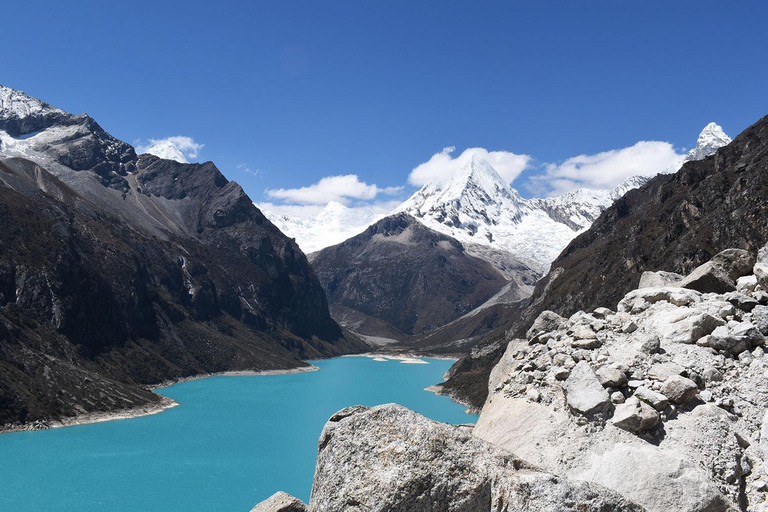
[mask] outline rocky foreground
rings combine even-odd
[[[435,423],[397,405],[348,408],[331,418],[321,436],[314,485],[308,510],[432,511],[437,510],[606,510],[693,511],[768,510],[768,421],[768,357],[764,348],[768,327],[768,247],[755,256],[738,248],[723,251],[685,277],[669,272],[645,272],[638,289],[627,294],[613,310],[602,308],[564,318],[547,310],[538,317],[523,339],[510,340],[506,353],[491,375],[488,398],[475,428]],[[290,510],[271,498],[256,510]]]

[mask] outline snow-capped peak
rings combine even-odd
[[[729,144],[732,140],[717,123],[711,122],[700,132],[697,142],[697,146],[688,153],[685,160],[687,161],[700,160],[716,152],[719,148]]]
[[[49,112],[65,113],[59,109],[19,91],[0,85],[0,118],[8,119],[13,118],[23,119],[38,114]]]
[[[189,163],[182,151],[170,140],[158,140],[153,145],[146,149],[142,148],[145,153],[153,155],[163,159],[172,160],[181,163]]]
[[[488,215],[499,216],[503,214],[512,214],[512,219],[518,218],[520,214],[519,210],[524,202],[518,192],[511,188],[489,163],[474,156],[450,177],[444,180],[428,182],[410,198],[397,208],[395,212],[406,212],[419,218],[426,216],[435,216],[450,220],[446,222],[457,227],[466,225],[469,230],[473,229],[475,217],[479,215],[488,223]],[[461,213],[466,214],[463,219]]]

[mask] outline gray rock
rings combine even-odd
[[[612,403],[616,404],[620,404],[625,402],[625,398],[623,394],[619,391],[614,391],[610,396]]]
[[[648,322],[652,329],[664,343],[676,343],[693,344],[702,337],[710,333],[717,327],[725,324],[724,320],[708,313],[692,307],[678,307],[655,314]]]
[[[634,433],[645,431],[652,429],[659,423],[660,419],[658,412],[652,407],[639,399],[635,396],[632,396],[624,403],[617,406],[616,407],[611,423],[617,427]]]
[[[571,331],[571,335],[577,340],[587,340],[596,338],[596,334],[590,326],[586,325],[576,325]]]
[[[751,323],[764,335],[768,335],[768,306],[757,305],[751,312]]]
[[[706,293],[724,293],[736,290],[736,280],[740,277],[750,274],[755,261],[751,253],[741,249],[727,249],[715,255],[710,261],[698,267],[679,283],[679,286],[696,290]]]
[[[379,512],[411,512],[532,511],[639,511],[643,509],[613,492],[593,484],[572,482],[538,470],[507,452],[471,435],[470,430],[432,421],[395,403],[367,409],[358,409],[326,424],[319,441],[317,465],[309,507],[312,512],[356,511]]]
[[[664,394],[654,391],[649,388],[642,386],[636,389],[633,396],[644,402],[649,404],[658,411],[662,411],[666,409],[669,404],[669,400]]]
[[[580,361],[571,371],[563,386],[566,396],[567,402],[572,411],[583,414],[589,414],[603,411],[607,409],[611,406],[610,398],[607,392],[603,387],[591,366],[586,361]]]
[[[683,404],[693,400],[698,392],[698,387],[695,382],[687,378],[677,375],[672,375],[663,384],[661,390],[662,394],[669,398],[670,401],[677,404]]]
[[[686,306],[701,302],[701,293],[695,290],[675,287],[657,287],[655,288],[647,288],[634,290],[628,293],[617,305],[617,311],[636,314],[641,312],[648,308],[649,306],[658,302],[665,301],[678,306]]]
[[[670,376],[679,375],[683,372],[683,367],[676,363],[672,362],[665,362],[652,365],[647,372],[647,376],[652,379],[663,381],[667,380]]]
[[[679,282],[683,280],[684,276],[673,272],[659,271],[654,272],[650,271],[645,271],[641,276],[638,288],[664,287],[669,286],[677,286]]]
[[[602,342],[596,338],[587,338],[583,339],[579,339],[575,340],[571,343],[571,347],[575,349],[586,350],[592,350],[598,348],[602,346]]]
[[[711,366],[706,366],[702,372],[702,376],[706,384],[711,384],[714,382],[719,382],[723,380],[723,375],[718,369]]]
[[[532,340],[541,334],[552,331],[556,331],[565,323],[565,319],[559,315],[551,311],[543,311],[536,319],[526,333],[526,338]]]
[[[607,308],[603,307],[598,307],[593,311],[592,315],[596,318],[601,319],[605,319],[611,315],[615,313],[614,312]]]
[[[278,492],[256,505],[250,512],[305,512],[308,510],[305,504],[298,499],[284,492]]]
[[[753,272],[759,285],[765,290],[768,290],[768,244],[758,251],[758,253],[755,264],[753,268]]]
[[[752,275],[747,275],[737,279],[736,286],[737,291],[743,293],[749,293],[753,292],[757,284],[757,280],[756,276]]]
[[[602,367],[595,372],[600,384],[605,387],[621,387],[625,386],[627,382],[627,378],[624,372],[615,368],[607,367]]]
[[[638,349],[642,352],[648,354],[655,354],[660,350],[661,344],[659,336],[652,332],[639,332],[634,338]]]
[[[735,307],[745,312],[749,312],[755,307],[759,304],[757,300],[739,291],[731,292],[724,295],[724,298]]]
[[[737,355],[744,351],[750,350],[755,346],[764,345],[764,337],[756,327],[750,322],[729,322],[728,326],[721,326],[717,328],[707,337],[702,339],[697,343],[701,345],[728,352],[732,354]]]

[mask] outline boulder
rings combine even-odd
[[[348,511],[387,512],[402,511],[417,512],[522,511],[541,512],[553,510],[564,511],[641,511],[641,507],[604,488],[588,483],[570,481],[536,469],[507,452],[471,435],[470,430],[433,421],[395,403],[371,408],[357,408],[337,415],[324,426],[318,445],[318,457],[309,510],[319,512]]]
[[[635,433],[646,431],[652,429],[659,423],[660,419],[658,412],[651,406],[640,400],[636,396],[632,396],[622,404],[617,405],[611,422],[616,427]]]
[[[601,385],[605,387],[616,387],[616,388],[624,386],[627,382],[627,378],[624,372],[615,368],[607,367],[602,367],[595,372]]]
[[[740,249],[727,249],[716,255],[706,263],[698,267],[680,282],[679,286],[699,291],[703,293],[724,293],[736,290],[736,280],[751,273],[755,262],[753,255],[748,251]]]
[[[750,293],[754,291],[756,287],[757,283],[757,279],[755,275],[747,275],[737,279],[736,286],[737,291],[743,293]]]
[[[580,361],[571,371],[563,386],[565,392],[567,404],[573,412],[584,414],[589,414],[606,411],[611,405],[610,397],[607,392],[603,387],[590,364],[585,361]]]
[[[683,372],[683,367],[676,363],[671,361],[662,363],[658,363],[651,366],[647,372],[648,378],[661,381],[667,380],[670,376],[679,375]]]
[[[663,411],[669,406],[669,399],[664,395],[649,388],[644,386],[640,386],[635,391],[633,396],[642,401],[649,404],[658,411]]]
[[[758,254],[753,268],[753,272],[759,285],[765,290],[768,290],[768,244],[758,251]]]
[[[698,344],[737,355],[756,346],[763,345],[765,340],[763,336],[757,328],[750,322],[737,322],[733,321],[725,325],[717,328],[708,336],[700,340]]]
[[[609,486],[626,496],[632,496],[652,512],[697,512],[708,511],[715,512],[736,511],[719,491],[717,485],[710,480],[706,472],[697,467],[696,463],[673,451],[658,450],[655,446],[619,443],[600,453],[594,453],[589,456],[590,464],[586,469],[573,477]]]
[[[656,333],[663,343],[676,343],[693,344],[702,337],[710,333],[717,327],[725,324],[724,320],[699,309],[688,307],[677,307],[664,311],[658,311],[648,322],[651,330]]]
[[[667,397],[672,402],[678,404],[684,404],[694,399],[698,392],[698,387],[695,382],[685,377],[678,375],[672,375],[662,384],[661,393]]]
[[[278,492],[256,505],[250,512],[307,512],[307,507],[302,501],[284,492]]]
[[[661,344],[659,336],[654,332],[641,331],[633,336],[633,340],[637,349],[638,350],[646,354],[655,354],[660,350]]]
[[[683,280],[684,276],[673,272],[659,271],[654,272],[652,271],[644,271],[641,276],[638,288],[651,288],[656,287],[677,286],[679,282]]]
[[[536,319],[526,333],[526,338],[530,340],[534,340],[541,334],[548,332],[555,331],[561,327],[565,323],[565,319],[559,315],[551,311],[543,311]]]
[[[617,306],[617,311],[622,312],[635,314],[644,311],[653,304],[658,302],[665,301],[676,306],[687,306],[701,302],[701,293],[695,290],[675,287],[657,287],[655,288],[646,288],[634,290],[627,293]]]
[[[757,300],[739,291],[734,292],[730,292],[724,295],[724,298],[735,307],[742,311],[749,312],[760,303]]]
[[[764,335],[768,335],[768,306],[758,305],[752,309],[750,319],[751,323]]]

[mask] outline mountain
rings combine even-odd
[[[461,243],[445,235],[427,228],[409,215],[400,213],[381,220],[360,234],[338,245],[321,250],[314,258],[312,264],[332,304],[384,321],[406,335],[418,334],[435,329],[465,314],[489,299],[508,283],[507,279],[490,264],[467,253]],[[528,269],[527,287],[533,284],[536,275]],[[521,296],[530,293],[529,289],[517,290]]]
[[[504,275],[509,275],[506,267],[522,260],[542,274],[548,270],[549,264],[578,233],[588,228],[601,212],[630,189],[639,187],[650,179],[642,176],[631,177],[618,187],[608,190],[579,189],[556,197],[525,199],[504,181],[487,162],[473,159],[449,179],[427,183],[409,199],[395,208],[394,212],[405,212],[417,218],[428,227],[460,240],[467,251],[494,264]],[[291,207],[268,204],[258,205],[267,217],[287,235],[294,238],[307,255],[339,243],[357,234],[389,213],[377,208],[360,206],[352,208],[331,201],[324,209],[309,216],[291,212]],[[703,158],[729,142],[729,138],[718,125],[710,122],[699,135],[697,146],[685,157],[663,172],[674,173],[687,161]]]
[[[614,189],[608,190],[579,189],[557,197],[525,199],[502,179],[488,163],[474,157],[449,179],[428,183],[395,210],[411,214],[428,227],[453,237],[462,242],[470,253],[483,257],[483,248],[492,248],[509,254],[543,274],[549,269],[549,265],[574,237],[591,225],[600,213],[628,191],[644,184],[649,178],[641,176],[632,177]],[[681,162],[666,171],[674,172],[687,161],[704,158],[729,142],[729,138],[716,123],[709,123],[699,135],[697,145]]]
[[[145,388],[164,380],[217,371],[285,368],[305,365],[302,360],[366,349],[358,339],[347,336],[330,317],[324,291],[300,249],[264,217],[237,183],[228,181],[212,163],[184,164],[147,155],[137,156],[133,147],[110,136],[88,115],[72,115],[12,89],[0,88],[0,220],[5,228],[0,232],[0,424],[56,419],[119,409],[156,406],[161,398]]]
[[[696,147],[691,150],[686,156],[685,161],[692,161],[704,159],[708,156],[713,154],[721,147],[728,145],[732,140],[723,130],[720,126],[713,122],[711,122],[703,129],[698,138]]]
[[[368,227],[386,216],[374,209],[362,207],[351,208],[332,200],[319,212],[307,218],[284,213],[271,209],[275,205],[262,205],[263,212],[267,218],[289,237],[293,238],[306,254],[310,254],[330,246],[338,244],[362,232]]]
[[[643,271],[667,270],[686,274],[721,251],[730,248],[740,248],[755,252],[768,241],[768,225],[764,221],[768,212],[768,117],[764,117],[739,135],[733,142],[702,160],[687,161],[676,174],[660,174],[638,189],[631,190],[603,212],[588,230],[573,240],[552,264],[552,270],[539,281],[530,300],[510,310],[501,327],[485,338],[475,352],[455,365],[446,389],[477,405],[486,398],[488,373],[501,356],[509,336],[522,337],[541,311],[550,310],[567,317],[580,310],[591,311],[598,307],[614,308],[623,295],[636,287]]]

